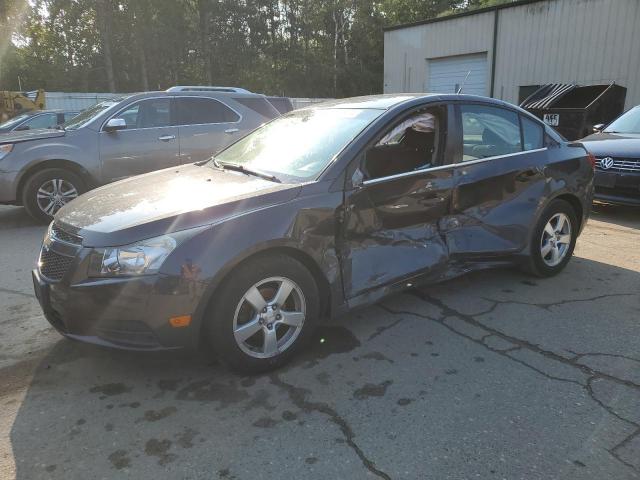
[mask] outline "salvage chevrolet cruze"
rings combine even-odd
[[[60,209],[47,231],[33,279],[36,293],[48,321],[68,338],[127,349],[200,348],[210,350],[234,370],[257,372],[280,366],[305,344],[318,322],[412,285],[444,280],[477,269],[515,265],[541,276],[555,275],[565,267],[588,215],[593,193],[594,158],[579,144],[570,144],[527,112],[501,101],[465,95],[398,95],[341,99],[290,113],[262,126],[207,161],[176,167],[124,180],[87,193]]]

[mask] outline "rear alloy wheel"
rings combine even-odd
[[[208,340],[220,361],[234,370],[246,373],[258,373],[277,368],[289,360],[310,337],[318,321],[320,304],[318,290],[315,280],[307,268],[294,258],[281,254],[259,256],[240,265],[225,280],[209,306],[206,330]]]
[[[61,207],[65,205],[77,197],[86,190],[85,184],[81,178],[73,172],[59,168],[52,168],[40,171],[31,176],[26,182],[23,191],[23,204],[30,215],[37,220],[44,222],[49,222]]]
[[[578,228],[577,218],[573,207],[564,200],[553,200],[543,212],[534,230],[531,245],[530,271],[539,277],[552,276],[560,272],[569,262],[574,250]]]
[[[554,267],[561,263],[565,257],[570,247],[572,238],[571,224],[567,215],[563,213],[557,213],[550,218],[543,230],[540,241],[540,248],[541,256],[546,265],[550,267]]]

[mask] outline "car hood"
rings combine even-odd
[[[79,197],[59,210],[54,221],[68,232],[83,236],[83,245],[91,247],[124,245],[143,239],[199,226],[213,224],[246,212],[286,202],[296,197],[300,190],[299,185],[277,183],[239,172],[218,169],[210,166],[193,164],[154,172],[124,180],[93,190]]]
[[[66,132],[64,130],[54,129],[35,129],[31,130],[17,131],[0,134],[0,144],[5,143],[15,143],[50,138],[60,137],[65,136]]]
[[[591,135],[581,140],[585,147],[589,151],[598,157],[604,156],[621,157],[640,158],[640,134],[628,134],[608,133],[604,132]]]

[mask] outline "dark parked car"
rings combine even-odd
[[[262,371],[280,365],[304,344],[319,321],[419,283],[440,281],[477,269],[517,264],[541,276],[553,275],[565,268],[590,211],[593,183],[593,160],[580,144],[569,144],[529,113],[501,101],[465,95],[403,95],[397,94],[339,100],[290,113],[259,128],[207,161],[159,171],[91,191],[60,210],[47,232],[33,278],[36,293],[49,322],[68,338],[128,349],[212,348],[225,364],[242,371]]]
[[[636,106],[619,117],[606,127],[601,125],[596,127],[600,131],[581,140],[585,146],[596,158],[595,193],[594,199],[607,203],[640,206],[640,106]]]
[[[206,159],[214,153],[260,125],[280,115],[279,111],[263,96],[234,88],[208,87],[174,87],[167,91],[141,93],[100,103],[86,110],[57,129],[24,131],[0,135],[0,203],[24,205],[28,213],[36,219],[49,222],[59,208],[89,189],[131,176]]]
[[[51,129],[63,124],[78,115],[79,111],[55,110],[35,110],[15,116],[0,125],[0,134],[15,131],[19,131],[37,129]]]

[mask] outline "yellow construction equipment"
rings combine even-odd
[[[41,110],[45,108],[45,93],[43,89],[28,92],[0,91],[0,123],[5,121],[14,116],[32,110]]]

